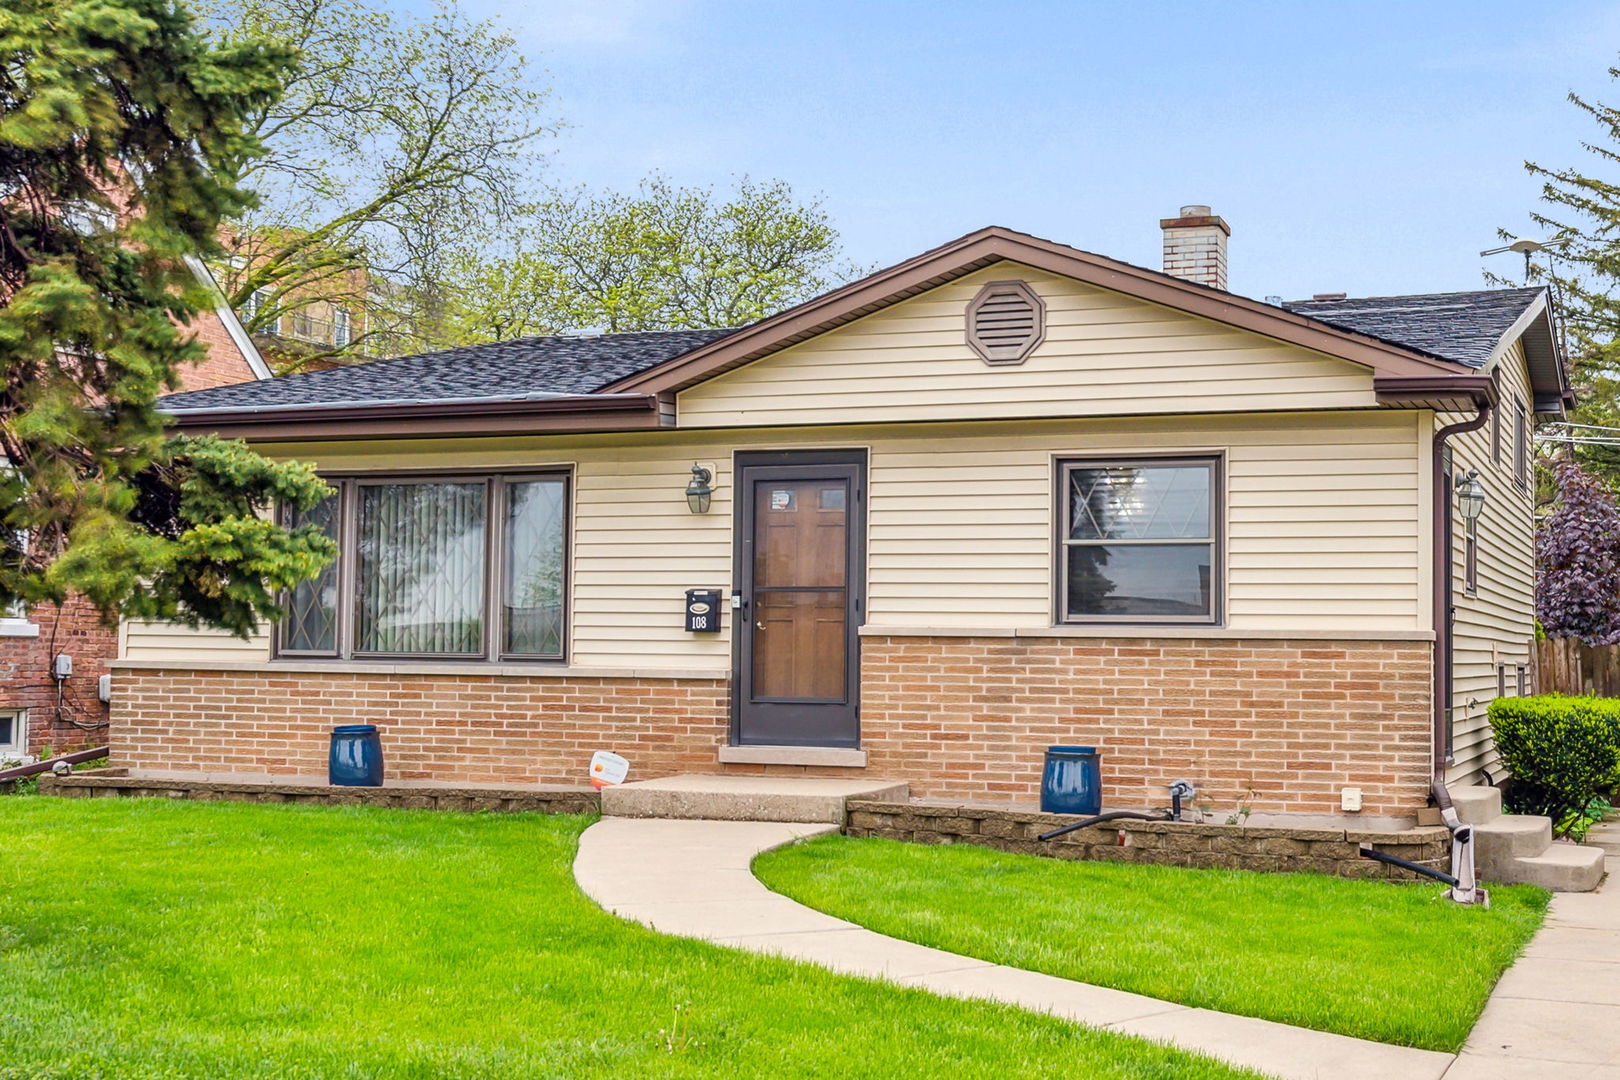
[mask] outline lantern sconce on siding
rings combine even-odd
[[[703,514],[709,512],[713,491],[712,482],[714,478],[712,470],[695,463],[692,468],[692,477],[685,493],[690,513]]]
[[[1486,492],[1479,479],[1478,469],[1470,469],[1465,472],[1459,470],[1453,482],[1458,499],[1458,510],[1466,528],[1472,529],[1483,512],[1487,497]]]

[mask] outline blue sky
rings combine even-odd
[[[1570,89],[1620,102],[1605,69],[1620,61],[1620,3],[1564,2],[1247,3],[723,2],[719,0],[465,0],[474,14],[498,16],[550,75],[559,114],[572,126],[557,142],[553,180],[625,188],[654,168],[683,183],[725,183],[736,174],[785,179],[802,192],[820,194],[855,260],[886,265],[985,224],[1001,224],[1148,266],[1159,264],[1158,220],[1185,203],[1209,203],[1230,222],[1233,291],[1295,298],[1329,290],[1359,295],[1476,288],[1498,226],[1526,235],[1537,189],[1521,162],[1574,163],[1593,126],[1564,100]],[[1516,256],[1498,256],[1497,270],[1517,271]]]

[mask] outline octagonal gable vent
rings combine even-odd
[[[988,282],[976,295],[968,306],[966,314],[966,343],[986,362],[992,364],[1013,364],[1022,362],[1040,343],[1044,336],[1044,302],[1028,285],[1021,281]]]

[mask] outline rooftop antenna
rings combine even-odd
[[[1564,236],[1545,241],[1539,241],[1528,239],[1516,239],[1508,244],[1480,252],[1481,258],[1508,252],[1523,254],[1525,264],[1524,281],[1527,285],[1531,269],[1531,259],[1536,253],[1555,250],[1563,247],[1569,243],[1572,237]]]

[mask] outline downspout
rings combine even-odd
[[[1494,404],[1488,392],[1481,391],[1474,398],[1479,413],[1471,419],[1448,425],[1435,432],[1432,448],[1432,497],[1434,501],[1433,554],[1433,582],[1435,645],[1433,656],[1432,764],[1431,791],[1443,822],[1452,835],[1452,899],[1465,904],[1489,904],[1485,890],[1478,888],[1475,876],[1472,826],[1463,825],[1446,788],[1446,743],[1453,688],[1453,623],[1454,619],[1452,478],[1445,462],[1446,443],[1452,436],[1476,430],[1487,424]]]
[[[1446,739],[1453,682],[1452,666],[1454,586],[1453,579],[1453,515],[1452,480],[1445,463],[1446,444],[1452,436],[1480,429],[1488,422],[1493,406],[1488,394],[1480,391],[1474,399],[1479,411],[1475,417],[1445,426],[1435,432],[1432,447],[1432,497],[1434,501],[1433,552],[1433,620],[1435,633],[1432,725],[1433,759],[1432,785],[1436,801],[1443,811],[1451,806],[1445,790]]]

